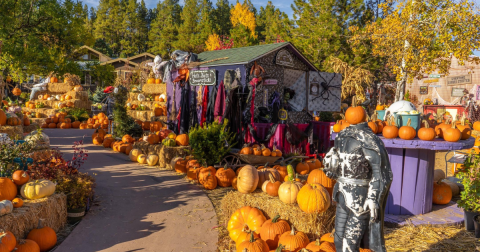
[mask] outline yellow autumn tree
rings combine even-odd
[[[210,36],[209,34],[207,41],[205,42],[206,46],[206,50],[208,51],[212,51],[216,49],[220,46],[220,39],[219,35],[215,34],[211,34]]]
[[[403,99],[406,83],[411,81],[415,78],[422,78],[426,74],[436,71],[441,74],[448,74],[451,63],[453,57],[457,58],[460,64],[467,62],[480,63],[479,59],[475,57],[470,57],[472,52],[480,48],[480,33],[478,29],[480,25],[480,17],[473,0],[387,0],[386,3],[380,5],[384,13],[387,13],[385,19],[367,24],[365,28],[351,27],[350,29],[354,34],[350,41],[353,46],[353,50],[363,50],[365,44],[372,44],[372,55],[385,58],[387,67],[397,76],[397,82],[396,101]]]
[[[240,24],[244,26],[249,30],[252,37],[257,38],[257,35],[255,31],[256,27],[256,22],[254,13],[250,10],[247,4],[240,4],[238,1],[235,6],[231,9],[230,14],[231,14],[230,19],[231,22],[234,28]]]

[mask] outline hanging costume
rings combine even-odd
[[[211,123],[214,121],[214,115],[215,103],[217,92],[217,88],[216,86],[212,86],[212,89],[209,97],[206,114],[206,123],[210,124]]]
[[[215,101],[214,112],[214,116],[215,120],[220,122],[221,121],[224,114],[225,106],[225,94],[224,81],[222,80],[219,85],[216,98]]]
[[[393,177],[387,152],[382,141],[371,131],[366,123],[361,123],[356,125],[352,125],[339,133],[335,141],[335,146],[327,154],[325,158],[325,171],[327,176],[337,180],[333,190],[333,200],[337,202],[334,241],[337,251],[359,251],[360,246],[378,252],[386,251],[383,233],[384,213],[389,190]]]

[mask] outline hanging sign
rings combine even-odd
[[[439,74],[431,74],[427,77],[432,78],[439,78],[442,76]]]
[[[190,85],[194,86],[205,85],[207,86],[212,85],[216,85],[216,70],[191,70],[189,74],[189,81]]]
[[[451,96],[454,97],[462,97],[464,94],[464,90],[466,89],[462,88],[452,88],[452,92]]]
[[[428,93],[428,87],[426,86],[420,86],[420,94],[423,95],[427,95]]]
[[[275,58],[275,62],[277,65],[281,65],[290,67],[294,67],[295,66],[294,62],[293,57],[289,52],[289,51],[285,49],[280,49],[282,50],[279,50]]]
[[[428,80],[424,80],[423,83],[430,83],[439,82],[439,79],[432,79]]]
[[[264,79],[263,85],[276,85],[278,84],[278,80],[274,79],[266,79],[265,81]]]
[[[469,75],[453,76],[451,76],[447,77],[447,85],[456,85],[467,84],[471,84],[471,74],[467,74]]]

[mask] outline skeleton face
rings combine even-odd
[[[340,158],[338,152],[339,151],[335,148],[332,148],[326,155],[324,159],[325,169],[330,170],[335,170],[339,165]]]

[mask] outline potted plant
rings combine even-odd
[[[67,197],[67,206],[68,220],[70,223],[74,223],[80,221],[85,214],[87,203],[92,197],[94,191],[95,181],[93,177],[85,173],[79,172],[75,174],[65,174],[59,175],[55,181],[57,184],[56,188],[57,192],[63,192]]]
[[[464,209],[465,227],[467,231],[471,231],[475,230],[473,218],[480,213],[480,155],[474,155],[470,154],[465,160],[463,169],[459,170],[456,176],[461,182],[464,188],[460,195],[460,200],[457,201],[457,206]]]

